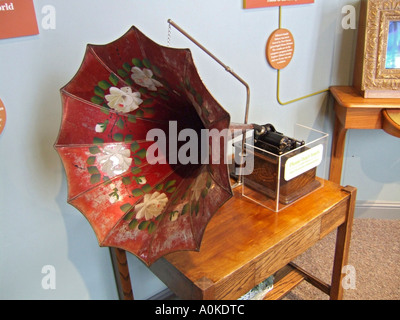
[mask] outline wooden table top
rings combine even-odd
[[[363,98],[353,87],[349,86],[331,86],[330,90],[332,94],[340,105],[347,108],[379,108],[384,109],[393,108],[397,109],[400,108],[400,99],[396,98]]]
[[[241,188],[236,189],[233,197],[219,209],[207,226],[199,252],[189,251],[175,252],[163,257],[193,283],[204,277],[215,283],[244,267],[248,268],[250,264],[254,267],[258,260],[267,250],[272,250],[288,237],[303,227],[318,221],[315,225],[313,238],[320,238],[320,233],[324,232],[328,233],[338,226],[339,221],[334,226],[329,222],[326,227],[330,229],[322,232],[321,220],[329,210],[348,197],[348,192],[344,191],[342,187],[329,181],[323,180],[323,186],[305,197],[279,212],[274,212],[267,209],[242,196],[240,192]]]

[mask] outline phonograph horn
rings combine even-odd
[[[123,36],[105,45],[88,45],[82,63],[74,77],[61,89],[62,119],[55,146],[64,166],[68,187],[67,201],[83,214],[95,232],[99,245],[123,249],[135,255],[148,265],[168,253],[181,250],[199,250],[205,228],[214,214],[233,194],[224,153],[217,155],[219,161],[186,161],[194,159],[186,155],[193,149],[187,142],[188,137],[200,137],[203,129],[223,131],[230,128],[230,116],[211,95],[201,80],[189,49],[180,49],[161,46],[153,41],[133,26]],[[249,105],[249,86],[228,67],[170,20],[170,24],[179,30],[245,85],[247,92],[246,112],[243,126],[247,125]],[[195,160],[205,160],[198,147],[193,153],[202,159]],[[224,150],[225,139],[219,139],[220,148]],[[187,136],[180,137],[181,132],[185,132]]]

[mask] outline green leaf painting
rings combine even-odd
[[[139,219],[135,218],[135,205],[139,203],[145,198],[157,192],[166,199],[173,197],[177,190],[176,180],[171,179],[155,186],[148,184],[145,175],[141,172],[148,151],[135,140],[134,126],[140,118],[152,117],[156,115],[157,109],[154,102],[162,100],[169,100],[170,87],[166,80],[162,78],[162,70],[147,58],[134,57],[129,61],[122,62],[106,79],[102,79],[94,85],[90,98],[91,102],[99,106],[100,112],[108,116],[106,120],[96,124],[95,130],[97,134],[92,141],[93,145],[89,149],[90,154],[86,160],[86,168],[90,178],[90,183],[97,184],[103,181],[104,185],[110,185],[112,189],[108,195],[113,203],[122,202],[122,199],[135,199],[133,203],[127,202],[118,205],[120,209],[124,214],[124,218],[129,224],[129,228],[153,233],[164,216],[165,212],[148,221],[144,217]],[[104,152],[110,141],[120,144],[126,144],[130,152],[128,157],[132,159],[128,173],[115,177],[110,173],[104,163],[104,155],[110,154],[111,150]],[[117,98],[121,91],[137,99],[134,103],[116,102],[115,97]],[[129,191],[129,197],[121,196],[122,189]],[[140,77],[149,77],[148,81],[140,81]],[[98,163],[98,159],[103,159],[102,164]],[[117,178],[120,184],[115,183]]]

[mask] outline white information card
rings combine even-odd
[[[284,180],[288,181],[313,168],[317,167],[321,163],[323,156],[323,152],[324,148],[322,144],[320,144],[288,159],[285,165]]]

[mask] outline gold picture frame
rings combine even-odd
[[[386,68],[386,61],[390,22],[395,21],[400,21],[400,0],[362,0],[361,3],[356,55],[353,84],[360,94],[366,98],[400,98],[400,68]]]

